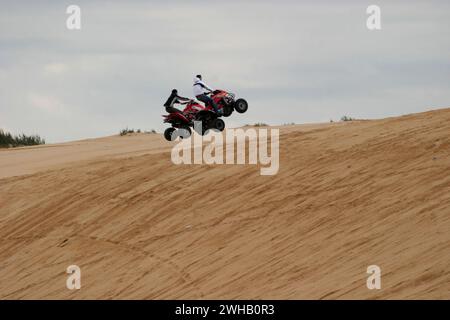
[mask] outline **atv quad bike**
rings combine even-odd
[[[171,127],[167,128],[164,133],[165,140],[172,141],[178,137],[183,138],[188,138],[192,133],[191,127],[199,134],[203,135],[211,128],[222,132],[225,128],[225,123],[216,112],[215,114],[212,105],[204,106],[194,100],[189,101],[182,113],[178,112],[163,115],[164,122],[171,124]],[[226,117],[230,116],[235,109],[239,113],[243,113],[247,111],[248,105],[244,99],[234,99],[235,95],[222,90],[216,90],[210,93],[209,93],[217,105],[219,110],[222,110],[222,115]],[[201,123],[201,129],[197,126],[193,126],[196,121]]]

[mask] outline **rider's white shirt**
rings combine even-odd
[[[195,78],[194,81],[193,90],[194,96],[202,95],[203,94],[208,91],[213,91],[209,86],[204,83],[204,82],[197,78]]]

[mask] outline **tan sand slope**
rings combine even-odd
[[[186,165],[174,166],[170,160],[170,145],[159,135],[144,135],[98,139],[51,146],[0,151],[0,298],[133,298],[159,299],[176,298],[316,299],[355,298],[450,298],[450,108],[384,120],[280,128],[280,170],[276,176],[260,176],[258,166],[242,165],[224,166]],[[66,288],[66,267],[72,264],[80,265],[82,272],[82,289],[71,291]],[[382,269],[382,290],[366,289],[366,268],[374,263]]]

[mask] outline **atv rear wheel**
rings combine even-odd
[[[237,99],[234,105],[234,108],[238,113],[242,113],[246,112],[248,108],[248,104],[246,100],[239,98],[241,99]]]
[[[166,140],[171,141],[172,141],[172,135],[176,129],[172,127],[167,128],[164,132],[164,136]]]
[[[225,123],[222,119],[218,118],[214,120],[212,124],[212,128],[217,129],[219,131],[223,131],[225,128]]]
[[[228,117],[232,114],[233,110],[233,107],[230,105],[225,105],[222,110],[223,111],[223,115],[224,117]]]

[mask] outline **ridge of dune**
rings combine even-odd
[[[276,176],[261,176],[256,165],[173,165],[170,159],[170,144],[157,135],[140,135],[129,137],[111,137],[65,144],[54,147],[0,151],[0,299],[47,299],[238,299],[450,299],[450,108],[385,119],[319,125],[280,127],[280,169]],[[79,265],[82,271],[82,289],[71,291],[65,287],[67,265]],[[382,290],[367,290],[367,266],[376,264],[382,269]]]

